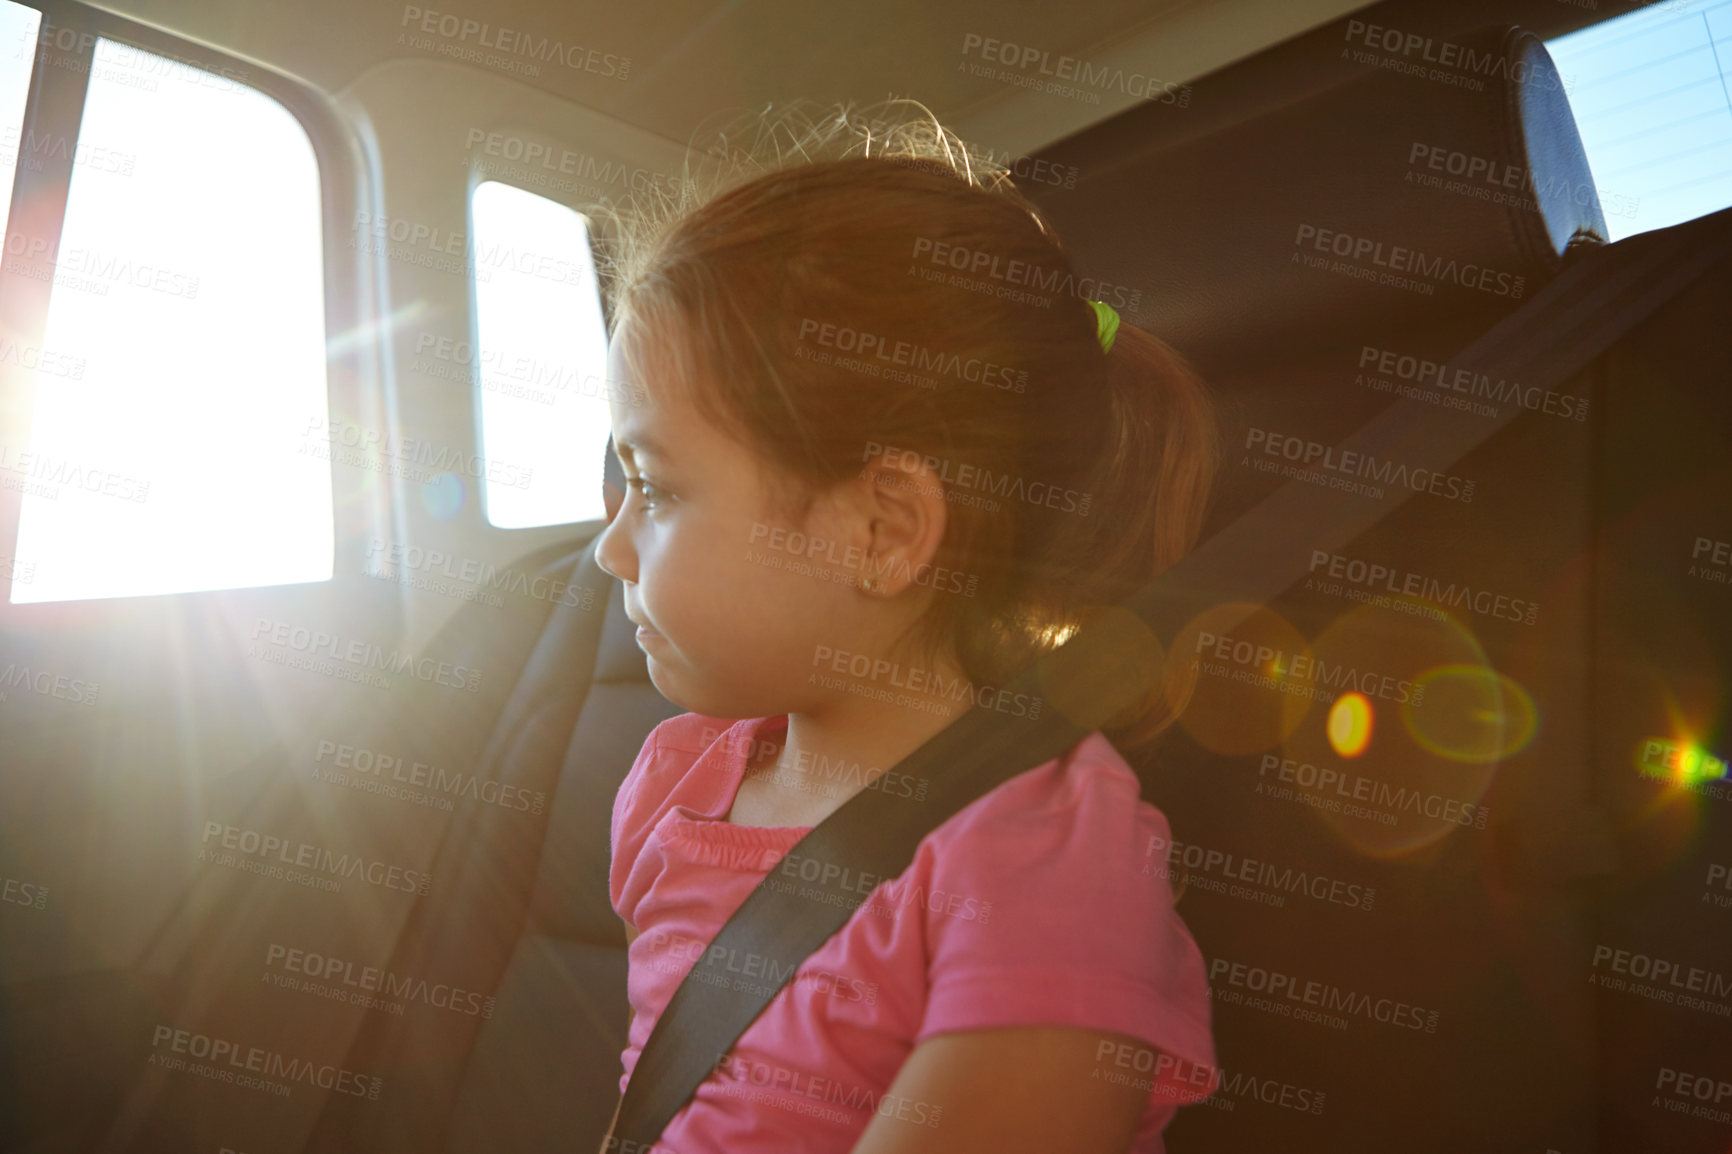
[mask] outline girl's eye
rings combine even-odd
[[[628,478],[628,485],[638,490],[643,498],[646,507],[653,508],[657,506],[663,494],[656,486],[639,477]]]

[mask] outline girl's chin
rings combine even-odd
[[[690,670],[676,662],[660,660],[651,652],[646,661],[650,681],[657,691],[671,704],[684,711],[713,717],[734,718],[757,715],[739,712],[741,704],[725,685],[720,687],[701,683],[701,679],[694,678]]]
[[[677,708],[687,712],[705,714],[714,716],[713,708],[705,709],[707,702],[687,692],[680,686],[671,682],[652,656],[648,665],[651,683],[662,697]]]

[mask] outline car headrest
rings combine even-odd
[[[1215,132],[1138,151],[1135,139],[1161,136],[1137,118],[1186,115],[1154,104],[1127,112],[1044,150],[1041,156],[1079,173],[1074,190],[1032,185],[1024,190],[1051,218],[1083,277],[1098,278],[1106,301],[1210,372],[1441,324],[1460,327],[1467,340],[1516,307],[1557,271],[1567,248],[1606,242],[1604,219],[1561,78],[1539,37],[1511,25],[1488,26],[1448,41],[1344,23],[1351,38],[1330,44],[1339,66],[1362,74]],[[1197,86],[1195,103],[1208,99],[1206,80]]]

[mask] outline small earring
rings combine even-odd
[[[869,594],[877,591],[877,584],[876,579],[869,577],[862,577],[859,582],[860,589],[864,592]]]

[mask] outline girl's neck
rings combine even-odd
[[[846,716],[790,713],[786,728],[763,734],[754,744],[727,820],[740,825],[815,826],[948,725],[974,704],[971,695],[959,702],[944,702],[940,713],[917,710],[904,705],[861,699]]]

